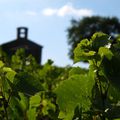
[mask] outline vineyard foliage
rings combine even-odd
[[[32,55],[26,56],[24,49],[20,49],[10,58],[0,49],[0,119],[5,120],[120,120],[120,38],[119,36],[115,42],[106,34],[99,32],[94,34],[90,39],[83,39],[77,46],[74,51],[74,63],[82,61],[89,61],[89,68],[85,69],[78,67],[73,67],[69,66],[65,67],[58,67],[54,65],[52,60],[48,60],[44,65],[40,65],[37,63]]]

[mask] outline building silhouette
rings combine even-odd
[[[16,39],[1,45],[2,50],[8,54],[9,56],[13,55],[16,51],[16,50],[20,48],[24,48],[25,50],[26,55],[32,54],[35,58],[38,63],[41,64],[42,54],[42,46],[37,44],[34,42],[28,39],[28,28],[24,27],[21,27],[17,28],[17,37]]]

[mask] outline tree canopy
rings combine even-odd
[[[103,32],[111,36],[111,38],[115,39],[116,37],[120,32],[120,22],[118,18],[116,17],[103,17],[97,16],[94,16],[90,17],[85,17],[82,19],[78,20],[72,19],[71,22],[71,26],[67,28],[68,44],[70,45],[69,56],[72,60],[73,58],[73,51],[77,45],[82,39],[86,38],[90,39],[90,37],[93,33],[98,32]]]

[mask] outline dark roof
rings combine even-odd
[[[15,53],[16,50],[20,48],[24,48],[27,52],[29,54],[31,54],[36,58],[37,62],[41,63],[41,59],[42,49],[43,46],[42,45],[38,45],[38,44],[28,39],[28,29],[25,27],[20,27],[18,28],[17,29],[17,37],[16,39],[6,43],[2,44],[1,46],[4,51],[10,55],[14,53]]]
[[[2,44],[1,46],[10,46],[10,47],[14,45],[15,44],[17,46],[19,46],[23,44],[29,44],[30,45],[31,43],[32,46],[39,47],[43,48],[43,46],[32,41],[33,40],[26,39],[28,40],[20,39],[14,39],[16,40],[12,40],[8,42]]]

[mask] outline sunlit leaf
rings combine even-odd
[[[100,47],[98,53],[101,57],[102,59],[105,55],[106,58],[110,60],[112,58],[113,54],[108,48],[104,47]]]
[[[1,60],[0,63],[0,68],[4,66],[4,64]]]
[[[28,117],[28,120],[36,120],[36,108],[32,108],[34,109],[30,109],[27,113]]]
[[[5,67],[4,66],[3,71],[7,73],[6,74],[7,79],[11,81],[12,83],[16,74],[16,72],[10,68],[9,67]]]
[[[59,116],[60,118],[64,118],[64,120],[72,120],[73,114],[74,114],[74,110],[79,104],[84,110],[88,110],[91,104],[90,100],[92,87],[93,87],[94,81],[87,76],[89,75],[73,75],[75,76],[71,76],[68,80],[66,80],[59,85],[56,89],[55,92],[57,95],[57,102],[60,108],[60,112]]]
[[[35,94],[35,95],[30,97],[29,106],[29,108],[27,112],[28,118],[28,120],[36,120],[37,113],[36,110],[39,105],[40,107],[40,99],[41,101],[40,94],[39,93]]]
[[[91,49],[90,42],[86,39],[85,39],[81,41],[77,46],[74,51],[74,61],[75,63],[78,62],[91,59],[94,58],[96,52],[92,50]]]

